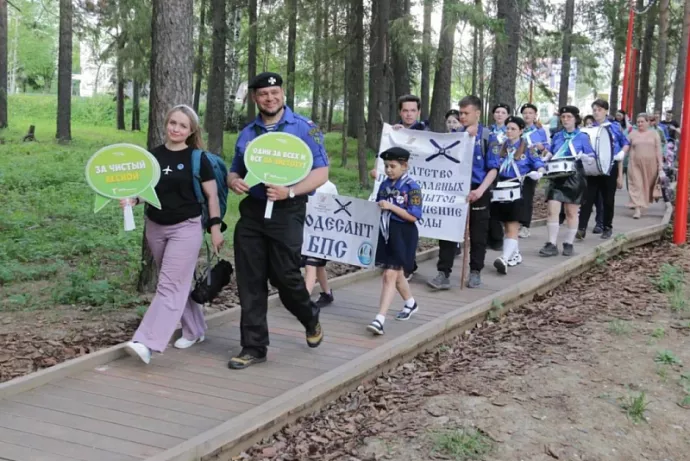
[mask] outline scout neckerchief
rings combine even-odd
[[[567,157],[566,153],[570,150],[570,146],[573,140],[580,132],[580,130],[576,128],[572,133],[569,133],[564,130],[562,131],[564,139],[564,142],[553,157],[554,158]]]
[[[506,134],[506,129],[507,129],[506,125],[499,127],[495,124],[491,126],[491,133],[495,135],[497,140],[499,144],[503,144],[506,140],[507,139]]]
[[[515,162],[515,154],[517,150],[520,145],[521,140],[518,140],[516,144],[510,146],[510,141],[508,140],[505,142],[508,143],[507,148],[507,153],[506,157],[503,161],[499,169],[499,178],[502,173],[507,171],[509,167],[513,168],[516,174],[517,179],[522,183],[522,178],[518,168]]]
[[[528,127],[525,128],[523,132],[523,138],[527,141],[528,145],[528,147],[530,147],[534,144],[530,134],[537,131],[537,126],[533,124]]]
[[[395,183],[385,188],[385,197],[386,201],[397,192],[399,195],[401,188],[412,180],[407,173],[404,173]],[[390,210],[382,210],[380,217],[380,229],[386,243],[387,243],[389,236],[391,212]]]

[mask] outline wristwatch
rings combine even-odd
[[[290,199],[294,199],[295,195],[294,190],[293,188],[289,188],[288,192],[288,196]]]

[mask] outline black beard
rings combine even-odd
[[[273,112],[266,111],[263,109],[259,107],[259,112],[263,115],[267,117],[272,117],[276,115],[282,110],[283,110],[284,106],[281,106],[280,108]]]

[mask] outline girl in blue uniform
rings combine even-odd
[[[451,133],[460,131],[462,125],[459,120],[460,116],[459,110],[454,109],[450,109],[445,115],[445,120],[447,132]]]
[[[536,106],[530,103],[521,105],[520,112],[525,122],[525,127],[523,135],[531,155],[538,154],[541,158],[549,151],[549,144],[547,134],[538,119],[538,110]],[[530,231],[533,209],[533,203],[537,182],[527,177],[523,183],[522,194],[524,202],[523,209],[523,213],[520,219],[520,223],[519,238],[528,238],[530,235]]]
[[[540,179],[544,169],[543,161],[536,151],[530,151],[527,147],[527,143],[522,137],[525,126],[524,120],[519,117],[509,117],[506,122],[506,139],[501,147],[494,146],[494,152],[500,155],[501,163],[498,175],[499,182],[504,181],[515,180],[521,184],[524,178],[528,177],[536,182]],[[518,247],[519,220],[522,215],[525,200],[521,198],[516,200],[507,202],[492,202],[491,209],[491,216],[505,225],[505,235],[503,243],[503,254],[494,261],[494,267],[502,274],[507,274],[507,267],[519,264],[522,260]]]
[[[490,128],[490,135],[489,142],[492,147],[496,144],[500,146],[506,139],[506,121],[510,114],[510,106],[506,104],[500,103],[493,107],[492,113],[495,123]]]
[[[587,183],[582,164],[579,158],[584,155],[595,156],[589,136],[578,129],[581,122],[579,110],[576,106],[564,106],[559,109],[560,118],[563,129],[554,136],[551,147],[551,152],[546,156],[545,160],[574,156],[577,160],[575,173],[566,177],[551,179],[546,195],[548,206],[547,228],[549,240],[540,251],[540,255],[545,257],[558,255],[558,249],[556,245],[559,228],[559,216],[561,204],[564,204],[567,228],[565,238],[563,242],[563,256],[569,256],[573,255],[573,243],[578,227],[578,212],[586,191]]]
[[[412,295],[404,272],[414,269],[416,251],[418,240],[418,230],[415,222],[422,217],[422,194],[420,186],[407,174],[407,164],[410,153],[403,148],[392,147],[379,155],[384,162],[387,179],[381,183],[376,199],[382,211],[376,257],[376,266],[383,268],[382,285],[379,313],[367,328],[371,332],[376,335],[384,334],[385,317],[397,289],[404,301],[404,307],[396,316],[396,320],[407,320],[419,309]]]

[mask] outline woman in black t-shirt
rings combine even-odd
[[[166,142],[152,151],[161,168],[161,178],[155,189],[161,204],[161,210],[147,205],[145,213],[147,242],[159,269],[159,277],[156,294],[133,338],[126,346],[127,352],[148,364],[151,358],[152,351],[163,352],[176,328],[177,322],[181,320],[183,336],[174,343],[175,348],[187,348],[203,340],[206,327],[202,307],[189,297],[198,257],[203,240],[203,231],[201,221],[202,210],[194,192],[191,158],[193,150],[203,147],[198,115],[187,105],[179,105],[170,110],[165,119]],[[224,242],[220,227],[221,223],[217,187],[212,167],[206,156],[202,154],[200,169],[202,188],[208,203],[212,246],[217,254]],[[141,201],[137,198],[130,203],[138,205]]]

